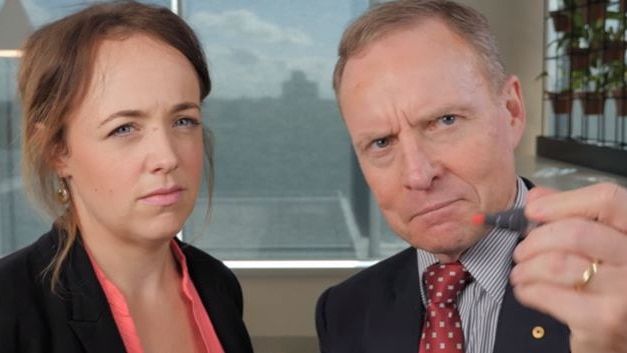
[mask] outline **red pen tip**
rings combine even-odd
[[[483,225],[485,220],[485,215],[481,214],[477,214],[472,217],[472,223],[476,225]]]

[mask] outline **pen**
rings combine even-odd
[[[478,225],[485,225],[508,229],[513,231],[524,232],[528,230],[530,223],[524,213],[524,208],[514,208],[507,211],[489,214],[479,214],[474,216],[471,223]]]

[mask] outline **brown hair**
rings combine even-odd
[[[495,90],[500,90],[505,82],[506,76],[504,66],[501,60],[495,39],[484,16],[472,8],[447,0],[397,0],[376,5],[356,20],[345,30],[338,48],[339,57],[335,67],[333,79],[333,86],[337,94],[340,87],[344,69],[348,60],[359,53],[370,44],[395,31],[406,29],[417,26],[427,19],[438,19],[442,21],[454,32],[463,38],[482,60],[485,71]]]
[[[55,219],[55,226],[61,234],[57,253],[44,273],[51,272],[51,290],[56,291],[62,265],[77,237],[77,221],[73,205],[65,206],[55,198],[55,184],[61,183],[54,170],[54,162],[58,156],[68,152],[65,140],[65,131],[68,118],[84,97],[86,89],[90,85],[95,55],[99,44],[105,39],[123,39],[138,33],[147,35],[176,49],[189,60],[197,74],[201,102],[211,91],[211,83],[202,46],[191,28],[178,16],[165,7],[142,4],[135,1],[117,1],[106,3],[98,3],[42,27],[32,34],[24,45],[19,74],[19,91],[24,112],[23,117],[22,142],[23,156],[22,171],[27,193],[36,204],[43,207],[44,211]],[[213,182],[213,156],[212,140],[209,130],[205,128],[204,140],[206,161],[205,168],[210,208]]]

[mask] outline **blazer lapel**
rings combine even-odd
[[[569,353],[569,331],[567,327],[554,319],[553,318],[521,305],[514,296],[512,287],[508,282],[499,317],[497,328],[497,332],[494,353],[526,353],[530,352],[539,353]]]
[[[211,322],[218,337],[225,353],[235,353],[252,352],[250,339],[242,319],[241,308],[238,308],[236,302],[239,300],[231,296],[235,294],[229,292],[222,283],[217,283],[212,275],[214,263],[202,259],[196,258],[195,254],[187,250],[185,244],[181,246],[185,254],[188,266],[190,276],[209,315]]]
[[[69,254],[64,267],[61,295],[69,299],[66,303],[69,316],[68,323],[87,352],[100,353],[125,352],[125,348],[109,307],[104,293],[99,284],[88,257],[81,243],[78,239]]]
[[[415,249],[411,248],[406,251],[406,259],[395,269],[391,271],[394,275],[390,278],[389,287],[376,289],[381,291],[382,298],[377,303],[373,303],[366,320],[364,335],[365,351],[372,352],[417,353],[422,326],[423,308],[420,293],[416,253]]]

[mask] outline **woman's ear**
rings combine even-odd
[[[62,178],[66,178],[71,176],[71,172],[69,164],[69,155],[67,147],[59,145],[55,147],[52,153],[52,166],[58,176]]]
[[[69,171],[68,160],[69,155],[67,146],[63,142],[59,142],[52,147],[50,152],[51,166],[59,178],[64,178],[72,175]],[[38,132],[47,127],[42,123],[38,123],[34,126]]]

